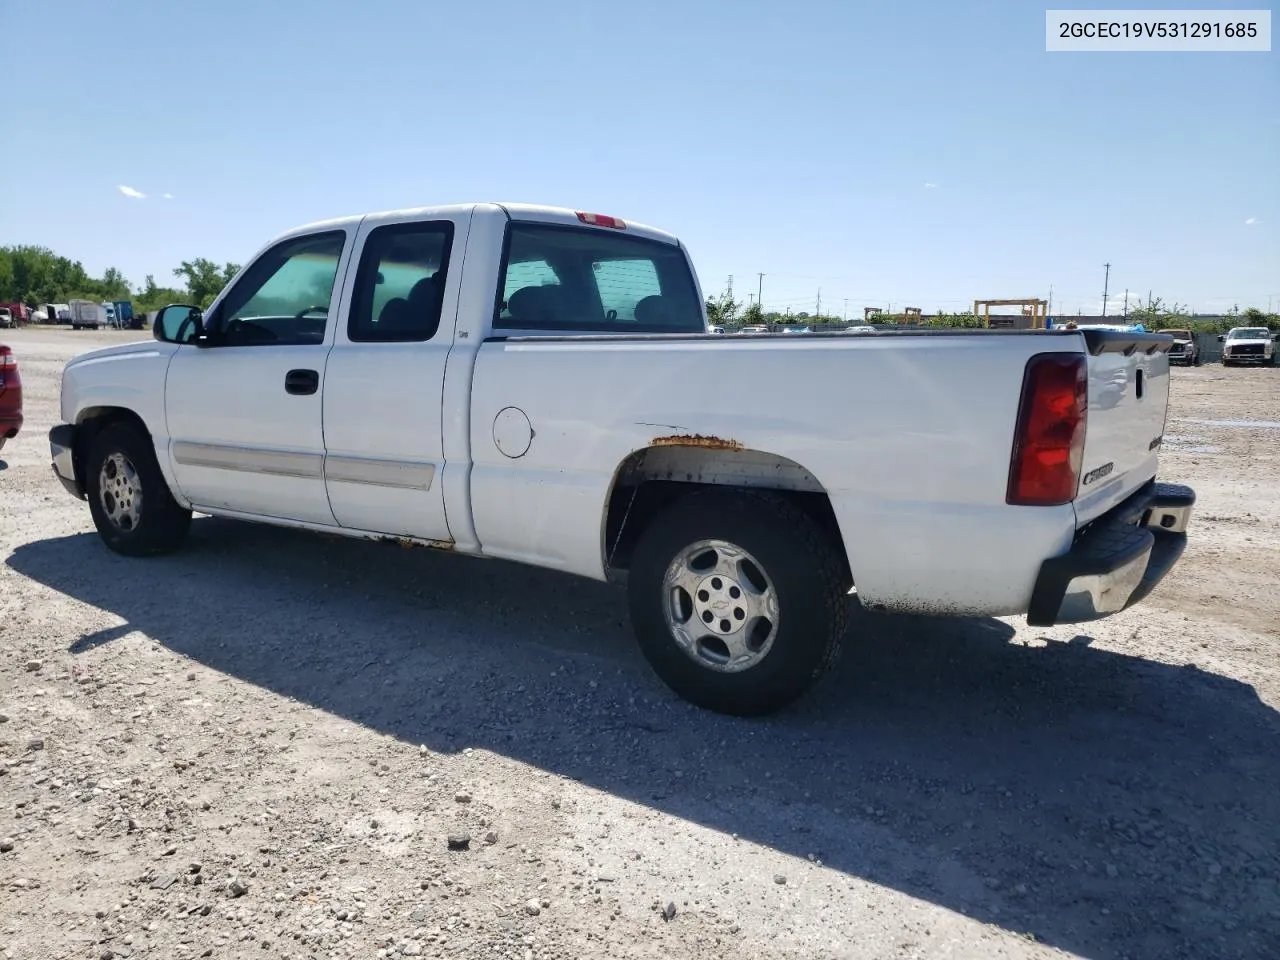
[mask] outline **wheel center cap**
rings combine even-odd
[[[736,580],[717,574],[705,578],[699,583],[693,597],[694,615],[711,631],[720,635],[730,635],[741,629],[746,623],[747,605],[745,592]]]

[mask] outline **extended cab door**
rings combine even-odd
[[[354,227],[294,235],[267,249],[247,268],[204,318],[208,345],[182,344],[171,359],[166,382],[166,409],[172,467],[179,486],[197,510],[226,511],[333,526],[335,521],[327,499],[323,476],[322,389],[334,329],[335,293],[349,254]]]
[[[347,278],[344,315],[328,365],[323,402],[326,486],[333,513],[341,526],[357,530],[438,541],[451,541],[443,491],[442,395],[446,362],[453,339],[460,277],[471,213],[456,209],[365,218],[357,238],[358,262]]]

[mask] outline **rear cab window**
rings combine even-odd
[[[602,333],[705,333],[705,325],[696,285],[684,251],[677,245],[612,229],[514,221],[509,224],[500,278],[500,296],[494,321],[495,332]]]
[[[424,342],[433,339],[439,329],[453,233],[452,221],[423,221],[384,225],[371,230],[365,242],[354,288],[353,305],[348,319],[347,334],[350,342]]]

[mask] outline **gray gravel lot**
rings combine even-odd
[[[838,670],[796,710],[752,722],[704,714],[675,699],[651,674],[631,641],[620,589],[514,565],[202,518],[182,553],[150,561],[111,555],[94,534],[86,505],[67,496],[50,473],[46,432],[56,421],[60,366],[81,349],[144,334],[24,330],[0,335],[18,354],[26,392],[26,429],[0,453],[0,953],[5,959],[94,957],[823,958],[1263,958],[1280,956],[1280,538],[1280,391],[1280,369],[1175,369],[1164,475],[1196,486],[1200,500],[1185,560],[1144,606],[1085,628],[1030,629],[1018,618],[961,621],[857,616]],[[1262,425],[1228,426],[1214,421],[1244,417]]]

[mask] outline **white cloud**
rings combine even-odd
[[[173,194],[167,192],[163,194],[163,199],[170,200],[174,199]]]
[[[1245,220],[1245,225],[1254,225],[1260,222],[1258,218],[1251,216]]]
[[[925,182],[923,186],[928,189],[932,189],[937,188],[937,184],[932,182]]]
[[[135,199],[141,199],[145,198],[145,194],[130,186],[124,185],[118,185],[118,189],[124,196]]]

